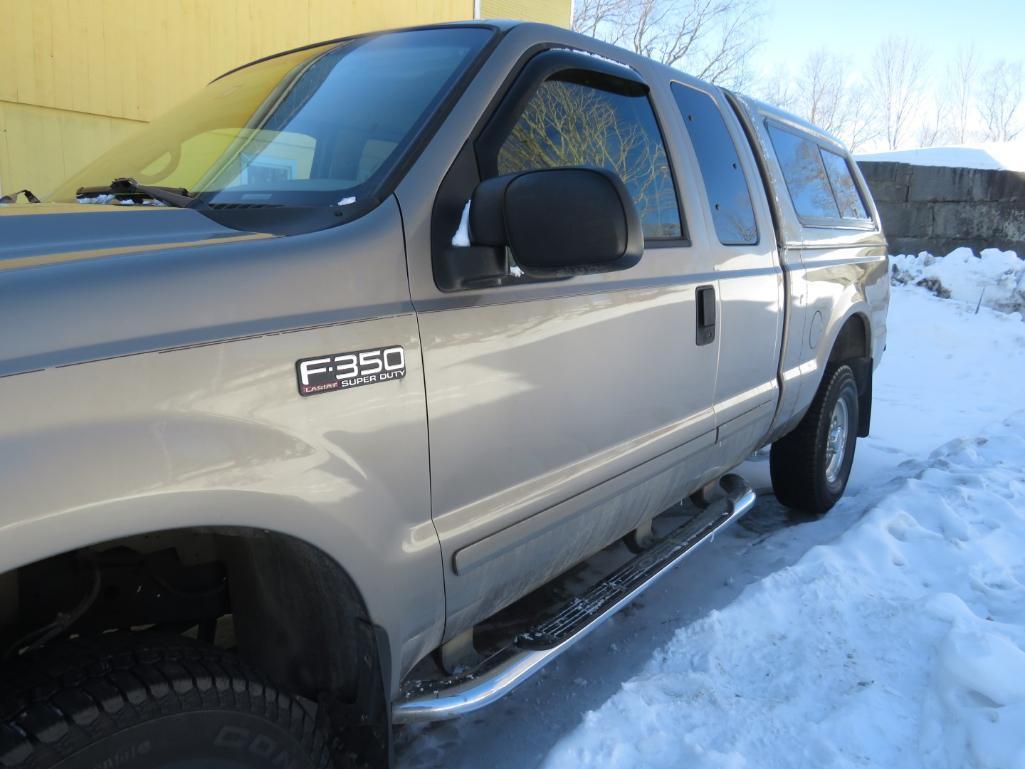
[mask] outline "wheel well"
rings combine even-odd
[[[870,352],[868,323],[863,316],[856,314],[847,319],[835,340],[828,359],[829,364],[847,363],[851,367],[857,383],[859,396],[859,412],[858,437],[865,437],[869,435],[871,419],[873,368]]]
[[[266,530],[223,527],[170,530],[108,541],[38,561],[0,576],[0,656],[8,659],[24,650],[49,645],[74,637],[96,636],[113,631],[142,632],[152,629],[195,637],[235,651],[287,691],[320,703],[335,723],[350,733],[346,743],[367,754],[390,750],[387,683],[390,679],[388,640],[383,630],[373,625],[357,587],[343,568],[323,551],[297,538]]]
[[[869,358],[869,340],[867,324],[862,316],[856,314],[847,319],[837,336],[829,355],[829,362],[838,362],[845,361],[855,358]]]

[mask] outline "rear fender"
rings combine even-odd
[[[791,295],[802,298],[790,308],[792,327],[796,330],[788,339],[781,372],[783,384],[780,408],[768,442],[774,441],[794,428],[810,406],[829,363],[837,359],[852,360],[865,357],[875,366],[882,351],[876,348],[885,343],[885,319],[889,296],[887,258],[876,246],[862,249],[840,249],[802,254],[802,264],[791,269],[788,274],[792,287]],[[860,324],[862,330],[856,343],[850,345],[847,335],[840,337],[848,323]],[[867,376],[868,388],[858,387],[863,396],[871,397],[871,376]],[[868,428],[859,424],[859,433]],[[864,409],[867,419],[871,407]],[[862,375],[859,385],[867,381]],[[883,330],[877,330],[877,324],[882,324]]]

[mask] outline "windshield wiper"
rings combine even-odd
[[[198,200],[184,188],[153,186],[141,184],[132,178],[116,178],[106,187],[85,187],[79,188],[76,194],[76,198],[91,197],[98,197],[104,195],[136,195],[140,194],[170,206],[184,208],[192,205]]]
[[[40,199],[28,189],[22,189],[8,195],[0,196],[0,204],[11,204],[16,203],[19,195],[23,194],[29,203],[40,203]]]

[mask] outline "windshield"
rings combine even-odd
[[[183,188],[209,206],[347,206],[371,196],[490,36],[490,30],[479,28],[438,28],[390,33],[319,46],[269,59],[225,76],[110,151],[64,183],[52,196],[54,200],[75,201],[78,188],[105,187],[118,177],[130,177],[145,185]]]

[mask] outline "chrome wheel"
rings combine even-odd
[[[845,398],[839,397],[836,402],[830,420],[827,436],[825,456],[826,466],[825,475],[828,483],[833,484],[838,480],[845,458],[849,427],[849,410]]]

